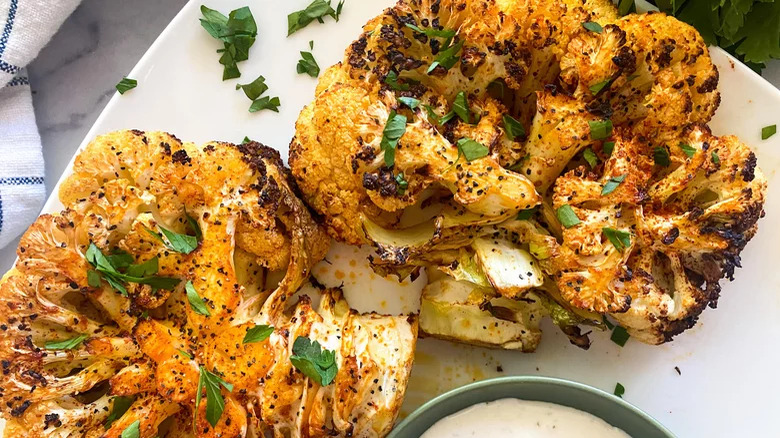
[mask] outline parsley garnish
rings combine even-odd
[[[193,358],[193,356],[186,351],[181,349],[176,350],[183,356],[188,359],[192,360]]]
[[[429,37],[448,38],[454,37],[456,33],[455,30],[449,29],[424,29],[417,26],[413,24],[406,23],[405,26],[415,31],[415,32],[422,33]]]
[[[146,284],[156,289],[172,290],[181,282],[178,278],[155,276],[158,269],[158,261],[157,256],[141,264],[129,264],[133,258],[128,254],[117,254],[110,256],[105,256],[94,243],[90,243],[85,255],[88,262],[94,267],[96,271],[88,271],[88,284],[93,287],[99,287],[101,278],[123,295],[127,297],[127,291],[123,283],[131,283]],[[119,270],[125,270],[124,274]]]
[[[391,70],[386,76],[384,82],[391,87],[394,91],[407,91],[410,89],[410,85],[406,83],[398,83],[398,76],[396,72]]]
[[[144,227],[149,234],[164,244],[169,249],[175,252],[186,254],[189,254],[197,248],[198,244],[198,237],[177,233],[158,225],[158,227],[166,238],[166,240],[149,228]]]
[[[626,175],[619,175],[621,176],[611,177],[603,187],[601,193],[602,196],[608,195],[614,191],[618,186],[621,183],[625,180]]]
[[[448,70],[456,64],[461,59],[458,55],[465,41],[461,40],[456,43],[440,51],[434,59],[434,61],[427,70],[428,75],[440,65],[444,70]]]
[[[335,11],[332,7],[330,3],[323,0],[315,0],[304,9],[293,12],[288,15],[288,36],[307,26],[315,20],[323,24],[323,17],[330,16],[338,22],[340,16],[344,1],[340,1]]]
[[[570,228],[580,223],[580,220],[570,205],[566,204],[557,209],[556,214],[558,218],[562,225],[566,228]]]
[[[608,87],[612,81],[611,79],[608,79],[589,86],[589,88],[593,95],[597,95],[600,91],[606,87]]]
[[[248,59],[249,49],[254,44],[257,33],[257,27],[249,7],[244,7],[231,11],[227,17],[217,11],[202,5],[201,10],[203,16],[200,20],[202,26],[213,38],[223,41],[224,48],[216,51],[221,54],[219,61],[224,67],[222,80],[236,78],[241,76],[237,63]]]
[[[503,115],[503,124],[505,132],[508,138],[513,141],[519,138],[523,138],[526,134],[523,126],[521,122],[511,116],[507,115]]]
[[[241,143],[242,144],[246,144],[252,142],[252,141],[249,137],[245,136]]]
[[[400,102],[412,109],[414,109],[418,107],[420,103],[420,100],[412,97],[408,97],[404,96],[398,99]]]
[[[634,2],[634,0],[620,0],[619,3],[618,7],[618,11],[621,16],[625,16],[631,12],[635,12],[636,10]]]
[[[58,341],[47,341],[45,344],[45,348],[49,350],[69,350],[77,348],[80,344],[90,336],[83,334],[66,340]]]
[[[256,325],[248,329],[244,338],[243,339],[242,344],[252,343],[259,342],[263,341],[270,337],[274,330],[274,327],[267,325]]]
[[[252,113],[267,109],[279,113],[278,107],[280,106],[280,101],[279,97],[272,97],[266,96],[258,99],[253,102],[249,108],[249,112]]]
[[[693,147],[687,144],[683,143],[679,143],[679,146],[683,151],[689,158],[693,157],[697,150]]]
[[[124,431],[120,434],[120,438],[140,438],[140,420],[136,420],[123,430]]]
[[[613,245],[618,251],[622,252],[631,245],[630,233],[625,231],[615,229],[608,227],[603,227],[602,230],[604,234]]]
[[[711,156],[712,160],[714,164],[718,165],[720,164],[720,160],[718,155],[716,151],[712,151]]]
[[[621,383],[617,382],[614,391],[614,395],[616,395],[618,397],[622,398],[625,393],[625,389],[624,387]]]
[[[205,304],[203,300],[195,289],[191,281],[187,281],[185,288],[186,294],[191,307],[195,313],[206,316],[210,316],[210,312]]]
[[[592,140],[602,140],[607,138],[611,135],[613,127],[611,120],[607,119],[608,120],[594,121],[589,121],[590,133]]]
[[[653,155],[655,164],[662,167],[668,167],[670,164],[670,157],[668,149],[664,146],[659,146],[654,148]]]
[[[474,140],[469,138],[462,138],[458,140],[457,145],[459,156],[462,154],[468,162],[487,156],[489,153],[489,148]]]
[[[434,123],[439,126],[441,126],[451,120],[455,115],[454,110],[449,112],[443,116],[439,117],[435,112],[433,108],[429,105],[425,105],[426,110],[428,114],[428,118]]]
[[[395,177],[395,180],[397,184],[397,195],[402,196],[408,188],[408,183],[405,179],[404,173],[402,172]]]
[[[321,386],[328,386],[334,379],[337,372],[337,368],[335,351],[322,348],[318,341],[312,341],[306,337],[299,336],[295,339],[292,350],[293,354],[290,358],[291,363],[300,371],[305,375]]]
[[[220,386],[222,386],[231,393],[233,389],[233,385],[228,383],[217,375],[209,371],[201,365],[197,389],[195,407],[195,412],[197,412],[202,398],[202,393],[204,386],[206,391],[206,419],[212,427],[216,427],[224,410],[224,400],[221,391]]]
[[[602,26],[599,23],[595,22],[589,22],[591,21],[582,23],[582,27],[592,32],[599,33],[601,33],[603,30]]]
[[[622,347],[625,345],[630,336],[626,330],[626,329],[621,326],[616,326],[613,331],[610,339],[616,344]]]
[[[453,103],[453,109],[452,109],[459,118],[466,123],[470,123],[470,111],[466,94],[461,90],[456,96]]]
[[[320,68],[318,65],[311,52],[307,52],[301,51],[301,58],[298,62],[296,69],[298,74],[307,74],[312,77],[317,77],[320,72]]]
[[[105,429],[108,429],[112,423],[123,416],[124,414],[130,407],[134,401],[134,397],[118,396],[113,398],[112,410],[106,418],[104,425]]]
[[[394,163],[396,146],[401,137],[405,132],[407,119],[404,115],[398,114],[393,110],[389,116],[383,131],[383,134],[380,146],[384,153],[384,161],[387,167],[392,167]]]
[[[526,209],[522,210],[518,212],[516,219],[519,220],[528,220],[535,214],[538,209],[537,207],[532,207],[534,208]]]
[[[583,153],[583,157],[590,166],[591,168],[595,168],[598,162],[598,158],[594,152],[591,148],[586,148]]]
[[[134,89],[137,85],[137,80],[125,77],[116,85],[116,90],[121,94],[123,94],[129,90]]]
[[[264,92],[268,90],[268,86],[265,82],[264,76],[260,75],[255,80],[250,83],[246,84],[236,84],[235,90],[242,89],[249,100],[254,100],[261,96]]]
[[[610,156],[614,149],[615,143],[614,141],[608,141],[603,143],[602,148],[603,152],[608,155]]]
[[[771,137],[776,133],[777,129],[777,125],[775,124],[776,125],[771,125],[763,127],[761,131],[761,136],[762,140],[765,140]]]

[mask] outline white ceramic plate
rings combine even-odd
[[[534,355],[474,348],[429,339],[420,341],[416,361],[403,412],[407,413],[434,395],[467,382],[497,375],[526,374],[562,377],[612,391],[617,381],[626,386],[625,398],[659,419],[680,437],[741,436],[780,436],[780,424],[775,417],[778,406],[780,358],[780,270],[777,258],[780,231],[774,223],[780,219],[780,182],[775,182],[780,163],[780,134],[765,142],[760,139],[760,127],[780,122],[780,91],[717,48],[712,55],[721,72],[722,105],[711,125],[716,134],[735,134],[754,147],[770,186],[765,218],[760,221],[760,231],[744,252],[742,269],[737,272],[736,281],[724,285],[718,309],[705,311],[698,325],[669,344],[655,347],[629,341],[623,349],[612,343],[604,333],[592,334],[593,346],[589,351],[579,350],[548,323],[540,348]],[[188,141],[226,140],[239,143],[245,135],[278,149],[286,156],[299,110],[312,98],[316,80],[294,71],[301,50],[308,50],[308,41],[315,40],[314,55],[323,68],[340,60],[344,49],[359,35],[362,24],[395,1],[391,0],[347,0],[340,22],[316,23],[286,38],[286,14],[305,7],[311,0],[274,1],[270,0],[210,0],[206,6],[225,12],[249,4],[258,23],[259,35],[248,60],[239,66],[243,74],[240,80],[221,81],[221,67],[217,61],[219,44],[199,26],[200,1],[189,3],[160,36],[129,75],[139,81],[138,87],[122,96],[115,95],[86,137],[83,145],[97,134],[119,129],[166,130]],[[365,264],[366,250],[336,246],[328,257],[332,265],[323,263],[314,271],[321,282],[333,286],[343,283],[349,302],[358,309],[394,313],[414,310],[425,278],[404,286],[375,276]],[[249,82],[261,74],[266,77],[270,94],[280,96],[282,103],[280,114],[265,111],[251,115],[247,110],[250,103],[234,84]],[[54,195],[46,205],[44,212],[58,211],[61,206]]]

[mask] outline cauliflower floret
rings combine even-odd
[[[66,208],[60,214],[42,215],[22,238],[15,268],[0,281],[0,303],[9,310],[1,315],[0,358],[3,365],[2,394],[7,436],[47,436],[51,434],[118,437],[129,427],[138,427],[141,437],[180,436],[179,426],[197,436],[246,436],[248,430],[273,432],[292,437],[311,436],[310,426],[334,435],[350,432],[386,435],[399,410],[411,367],[418,325],[414,316],[361,315],[350,309],[337,290],[323,291],[320,311],[313,310],[305,296],[295,303],[293,297],[328,250],[330,240],[295,194],[295,184],[277,152],[254,142],[241,145],[214,142],[201,146],[185,143],[168,134],[121,131],[96,138],[76,158],[73,174],[62,185],[60,197]],[[305,336],[334,352],[337,371],[332,385],[319,386],[290,363],[294,342]],[[261,342],[243,342],[249,330],[261,325],[273,326],[272,334]],[[202,391],[206,370],[227,382],[222,389]],[[107,425],[109,411],[117,409],[118,396],[129,397],[127,412],[118,412]],[[172,416],[176,427],[157,431],[161,423]],[[349,412],[360,412],[361,421],[353,425],[346,418]],[[355,382],[354,363],[360,363],[363,379]],[[267,282],[270,271],[278,271],[279,283]],[[223,410],[215,422],[213,404],[220,404]]]

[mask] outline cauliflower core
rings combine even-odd
[[[719,105],[718,76],[703,39],[692,27],[662,13],[634,14],[619,18],[611,2],[585,1],[402,0],[365,25],[363,34],[348,48],[343,61],[329,69],[320,80],[314,99],[300,114],[291,146],[290,166],[306,201],[320,214],[330,235],[351,244],[372,244],[377,251],[370,261],[380,274],[416,275],[421,267],[436,268],[458,281],[433,281],[422,296],[421,328],[431,335],[485,345],[533,350],[539,337],[528,338],[528,317],[545,310],[578,346],[588,345],[575,326],[580,323],[599,324],[609,314],[638,339],[658,345],[693,325],[704,307],[716,305],[721,277],[732,278],[741,250],[753,235],[762,212],[766,183],[749,148],[732,137],[713,137],[706,125]],[[474,333],[455,321],[496,318],[483,305],[495,299],[525,300],[544,304],[536,307],[520,306],[499,336]]]
[[[380,437],[389,432],[403,399],[417,335],[416,318],[362,314],[350,309],[338,290],[324,290],[318,311],[307,296],[293,299],[314,265],[327,253],[330,240],[295,194],[295,184],[276,151],[254,142],[241,145],[212,142],[200,147],[159,132],[121,131],[98,137],[76,158],[72,175],[62,184],[59,195],[65,209],[59,214],[43,214],[21,238],[16,266],[0,281],[0,299],[5,310],[0,317],[0,361],[3,369],[0,390],[7,437],[72,436],[121,437],[124,431],[138,429],[140,437],[260,437],[269,435],[290,437],[341,436]],[[324,349],[334,351],[337,369],[331,383],[321,386],[291,364],[294,341],[302,337],[319,342]],[[246,342],[248,334],[260,326],[274,327],[267,339]],[[204,388],[204,372],[226,383]]]

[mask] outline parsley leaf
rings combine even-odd
[[[616,344],[622,347],[625,345],[630,336],[626,330],[626,329],[621,326],[616,326],[613,331],[610,339]]]
[[[716,151],[712,151],[711,156],[712,160],[714,164],[718,165],[720,164],[720,160],[718,155]]]
[[[453,109],[452,109],[459,118],[466,123],[471,123],[469,106],[467,97],[464,91],[460,91],[456,96],[453,103]]]
[[[612,81],[612,79],[607,79],[590,86],[589,87],[590,90],[594,96],[596,95],[602,90],[610,85]]]
[[[618,397],[622,398],[625,393],[625,388],[622,384],[618,382],[615,387],[614,391],[614,395],[616,395]]]
[[[426,110],[429,118],[432,122],[439,126],[443,125],[456,116],[453,110],[449,112],[443,116],[439,117],[434,110],[430,105],[425,105]]]
[[[191,307],[195,313],[206,316],[210,316],[210,312],[203,300],[195,289],[191,281],[187,281],[185,288],[186,294]]]
[[[607,195],[613,192],[618,186],[621,183],[625,180],[626,175],[619,175],[621,176],[611,177],[603,187],[601,192],[601,196]]]
[[[219,61],[223,66],[223,80],[240,77],[241,73],[238,69],[237,62],[248,60],[249,49],[254,44],[257,34],[257,27],[251,11],[247,6],[231,11],[227,17],[217,11],[202,5],[200,10],[204,17],[200,19],[202,27],[214,38],[223,42],[223,48],[216,51],[221,54]]]
[[[474,140],[469,138],[462,138],[457,141],[458,152],[464,156],[468,162],[487,156],[489,153],[489,148]]]
[[[88,279],[91,287],[99,287],[96,275],[97,273],[122,295],[127,296],[127,290],[123,283],[131,283],[146,284],[157,289],[173,290],[180,282],[179,278],[155,276],[158,267],[157,256],[140,265],[128,264],[133,259],[127,254],[117,254],[110,256],[105,256],[94,243],[90,243],[85,255],[88,262],[95,268],[96,274],[88,274]],[[120,272],[124,268],[125,273]]]
[[[599,33],[601,33],[603,30],[602,26],[599,23],[595,22],[589,22],[591,21],[582,23],[582,27],[592,32]]]
[[[603,152],[608,155],[610,156],[614,149],[615,143],[614,141],[608,141],[603,143],[602,148]]]
[[[304,9],[288,14],[288,32],[287,37],[307,26],[315,20],[322,22],[324,17],[331,16],[334,20],[338,21],[343,5],[343,0],[338,4],[336,11],[331,7],[330,3],[323,0],[315,0]]]
[[[312,341],[306,337],[299,336],[295,339],[292,350],[293,354],[290,358],[291,363],[300,371],[305,375],[321,386],[328,386],[334,379],[337,372],[337,368],[335,351],[322,348],[318,341]]]
[[[523,138],[526,134],[523,126],[521,122],[514,118],[510,116],[505,114],[503,117],[503,124],[505,132],[508,138],[513,141],[519,138]]]
[[[456,64],[461,59],[458,55],[463,45],[465,40],[461,40],[456,43],[440,51],[434,59],[434,61],[427,70],[428,75],[440,65],[445,71],[448,70]]]
[[[120,435],[120,438],[140,438],[140,420],[136,420],[126,428],[124,429]]]
[[[186,254],[190,253],[196,249],[198,245],[198,240],[196,236],[192,236],[175,232],[158,225],[158,227],[166,238],[165,240],[158,234],[152,230],[144,226],[145,230],[153,237],[164,244],[169,249],[175,252]]]
[[[298,74],[307,74],[312,77],[317,77],[320,72],[320,68],[317,63],[311,52],[307,52],[301,51],[301,58],[298,62],[296,69]]]
[[[66,340],[58,341],[47,341],[45,344],[45,349],[52,350],[69,350],[77,348],[80,344],[90,336],[83,334]]]
[[[137,80],[126,77],[124,77],[115,87],[118,92],[122,95],[129,90],[134,89],[137,85]]]
[[[655,164],[662,167],[668,167],[670,164],[670,157],[668,149],[664,146],[659,146],[654,148],[653,155]]]
[[[537,207],[532,207],[532,208],[521,210],[518,213],[516,219],[519,220],[528,220],[535,214],[538,209]]]
[[[632,12],[636,12],[636,8],[633,0],[620,0],[618,6],[618,11],[621,16],[624,16]]]
[[[265,82],[265,77],[261,75],[253,81],[247,84],[236,84],[235,90],[242,89],[249,100],[254,100],[261,96],[264,92],[268,90],[268,86]]]
[[[402,196],[408,188],[408,183],[405,179],[404,173],[402,172],[395,177],[395,180],[397,184],[397,195]]]
[[[401,96],[398,100],[402,103],[407,106],[411,109],[414,109],[418,107],[420,103],[420,100],[412,97]]]
[[[422,33],[429,37],[447,38],[451,38],[455,36],[456,31],[452,29],[440,29],[442,30],[432,28],[430,29],[424,29],[417,26],[413,24],[405,23],[405,26],[415,31],[415,32]]]
[[[395,151],[398,142],[406,130],[406,125],[407,119],[404,115],[398,114],[393,109],[389,116],[383,131],[383,134],[380,146],[384,153],[384,161],[387,167],[391,167],[394,165]]]
[[[193,356],[191,354],[184,350],[180,349],[176,350],[183,356],[188,359],[192,360],[193,358]]]
[[[583,153],[583,157],[590,166],[591,168],[595,168],[598,162],[598,158],[594,152],[591,148],[586,148]]]
[[[693,147],[687,144],[683,143],[679,143],[679,146],[683,151],[689,158],[693,157],[697,150]]]
[[[106,418],[104,425],[105,429],[108,429],[112,423],[123,416],[124,414],[130,407],[134,401],[134,397],[118,396],[113,398],[112,410]]]
[[[201,365],[196,396],[195,410],[197,413],[202,397],[202,392],[205,387],[206,393],[206,419],[212,427],[216,427],[224,410],[224,399],[221,393],[220,385],[230,392],[233,390],[233,385],[226,382],[217,375],[209,371]]]
[[[384,82],[391,87],[394,91],[407,91],[410,89],[410,85],[406,83],[398,83],[398,76],[396,72],[391,70],[386,76]]]
[[[566,204],[556,210],[556,214],[558,218],[562,225],[566,228],[570,228],[580,223],[580,220],[570,205]]]
[[[589,121],[590,133],[592,140],[602,140],[607,138],[611,135],[613,127],[611,120],[607,119],[606,120],[596,121]]]
[[[266,96],[258,99],[254,100],[249,109],[249,112],[252,113],[267,109],[279,113],[278,107],[280,106],[280,101],[279,97],[272,97]]]
[[[618,251],[622,252],[631,245],[630,233],[625,231],[615,229],[608,227],[603,227],[602,230],[604,234],[613,245]]]
[[[242,344],[252,343],[259,342],[263,341],[270,337],[274,330],[274,327],[267,325],[256,325],[248,329],[244,338],[243,339]]]
[[[762,128],[761,132],[761,136],[762,140],[765,140],[773,136],[777,131],[777,126],[776,124],[774,125],[766,126]]]

